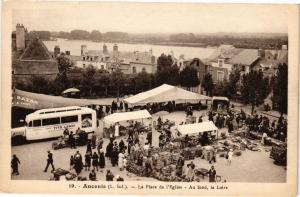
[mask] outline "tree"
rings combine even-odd
[[[138,73],[134,79],[135,90],[137,90],[139,92],[145,91],[150,89],[152,87],[152,83],[151,74],[149,74],[145,71],[141,71],[143,72]]]
[[[69,57],[64,54],[66,53],[61,53],[57,58],[58,68],[59,72],[64,75],[68,69],[74,65],[74,64]]]
[[[102,40],[102,35],[99,31],[95,30],[93,30],[90,34],[89,38],[92,40],[98,41]]]
[[[229,87],[228,89],[229,85],[228,83],[225,79],[225,81],[219,82],[216,83],[213,88],[213,95],[216,96],[223,96],[228,97],[230,96]]]
[[[226,87],[228,91],[228,97],[230,98],[235,95],[236,95],[238,88],[238,83],[240,80],[240,71],[238,69],[234,69],[230,74],[229,76],[229,80],[227,84],[228,86]]]
[[[171,55],[167,55],[163,54],[158,58],[157,63],[157,71],[155,75],[156,86],[157,85],[161,85],[165,83],[167,84],[174,85],[178,85],[179,83],[179,69],[177,65],[176,64],[174,65],[173,59]]]
[[[117,90],[117,100],[119,100],[120,93],[120,89],[124,84],[125,80],[124,75],[120,70],[118,67],[114,72],[111,73],[111,78],[110,83],[112,87],[113,88]]]
[[[212,91],[214,87],[213,78],[212,80],[212,75],[210,73],[206,73],[208,74],[205,74],[202,82],[202,86],[206,92],[206,95],[212,96]]]
[[[274,80],[273,91],[274,98],[273,101],[276,105],[278,110],[281,114],[282,115],[283,113],[287,113],[288,105],[288,67],[285,63],[279,65],[277,75]]]
[[[82,74],[81,84],[81,88],[83,91],[84,92],[88,92],[88,95],[91,96],[92,96],[93,89],[95,85],[95,78],[96,70],[94,66],[90,65],[85,69],[84,70]]]
[[[109,95],[108,94],[108,88],[110,84],[110,75],[106,73],[101,73],[99,76],[99,78],[97,80],[98,85],[103,88],[105,89],[105,96]]]
[[[186,66],[180,73],[180,85],[184,87],[189,87],[187,88],[198,86],[200,83],[199,78],[198,80],[197,70],[194,68],[190,66]]]
[[[242,96],[243,99],[246,104],[251,104],[251,113],[253,114],[255,106],[258,106],[262,104],[267,95],[266,93],[267,93],[266,89],[267,85],[263,77],[263,75],[262,71],[251,71],[247,74],[243,75],[242,82],[241,92]]]
[[[88,31],[82,30],[72,30],[70,33],[70,37],[73,39],[80,39],[78,40],[82,39],[85,40],[89,38],[90,34]]]

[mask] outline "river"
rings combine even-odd
[[[141,51],[139,52],[149,51],[152,49],[153,54],[157,57],[161,55],[162,53],[169,54],[173,51],[174,56],[178,58],[182,53],[186,59],[194,58],[196,57],[201,59],[205,59],[209,57],[213,52],[216,48],[191,47],[175,46],[158,45],[148,44],[135,44],[119,43],[115,43],[119,45],[118,46],[119,51],[128,51],[126,52]],[[49,51],[54,51],[54,47],[57,45],[60,47],[61,51],[70,51],[71,55],[80,55],[81,45],[87,45],[87,50],[102,50],[104,42],[96,42],[81,40],[74,40],[58,39],[55,41],[43,41],[47,47]],[[105,43],[107,46],[109,51],[111,51],[113,47],[114,43]]]

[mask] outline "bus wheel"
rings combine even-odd
[[[25,137],[23,136],[15,136],[11,138],[11,145],[14,146],[22,145],[27,143],[27,141]]]

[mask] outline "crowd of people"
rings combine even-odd
[[[208,119],[214,123],[219,129],[226,127],[228,128],[228,132],[230,133],[237,129],[242,127],[246,127],[245,129],[251,131],[255,131],[265,136],[268,136],[282,141],[286,141],[287,135],[287,120],[281,116],[276,120],[271,121],[269,117],[261,115],[259,115],[256,113],[253,115],[248,115],[242,110],[238,112],[230,109],[228,114],[224,114],[211,111],[208,112]]]
[[[152,135],[151,131],[141,131],[138,122],[130,122],[128,129],[126,138],[120,138],[120,126],[118,122],[111,128],[114,132],[109,135],[109,143],[104,148],[104,139],[94,134],[88,140],[84,157],[82,157],[81,153],[77,150],[75,154],[70,156],[70,170],[74,170],[78,177],[82,171],[89,171],[89,180],[94,181],[98,180],[97,173],[106,170],[106,181],[125,181],[120,175],[115,176],[106,166],[117,167],[119,171],[126,171],[128,164],[128,160],[133,161],[136,165],[145,167],[145,176],[150,176],[159,158],[157,154],[151,154],[152,139]],[[269,136],[285,142],[287,135],[287,120],[281,117],[277,120],[271,121],[268,117],[256,114],[252,115],[248,115],[242,110],[238,111],[230,110],[227,114],[209,111],[207,115],[208,121],[213,121],[216,126],[220,129],[227,127],[230,134],[239,128],[243,127],[249,130],[261,133],[264,137]],[[160,116],[157,121],[157,129],[160,133],[159,138],[159,147],[163,149],[167,144],[172,143],[172,134],[170,130],[171,122],[167,120],[163,122]],[[195,177],[195,164],[192,162],[186,165],[183,156],[176,161],[176,176],[180,176],[185,175],[189,181],[193,181]],[[111,106],[105,108],[105,112],[103,107],[99,106],[96,110],[99,118],[103,117],[105,113],[112,113],[130,110],[127,103],[113,101]],[[74,134],[66,128],[61,139],[67,138],[71,149],[76,149],[76,137],[86,134],[79,127]],[[20,162],[17,156],[13,155],[11,166],[13,170],[12,174],[19,175],[18,166]],[[46,172],[51,165],[53,171],[55,170],[53,158],[53,154],[48,150],[46,166],[44,172]],[[209,144],[210,139],[207,133],[198,136],[198,144],[205,146]],[[216,171],[213,165],[208,172],[209,182],[216,182]],[[190,137],[187,135],[182,138],[182,148],[190,147]],[[149,111],[154,112],[160,108],[159,104],[155,104],[145,106]],[[170,113],[176,108],[174,102],[169,101],[166,106]],[[233,151],[229,150],[226,156],[228,165],[230,165],[233,157]],[[187,107],[186,112],[187,116],[193,116],[193,108]],[[215,151],[208,163],[216,163],[216,154]],[[204,116],[202,113],[196,122],[203,122]],[[61,140],[61,143],[65,143],[64,140]],[[167,124],[167,128],[162,126]],[[109,163],[112,165],[107,165]]]

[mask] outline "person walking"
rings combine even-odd
[[[20,163],[20,162],[17,156],[14,154],[12,160],[11,161],[11,165],[13,172],[12,170],[12,175],[19,175],[18,166]]]
[[[81,172],[83,168],[83,163],[81,154],[80,154],[78,150],[74,156],[74,168],[77,175],[78,176]]]
[[[69,135],[69,140],[70,148],[73,149],[73,148],[76,149],[75,143],[75,139],[72,130]]]
[[[49,150],[48,152],[47,164],[44,171],[45,172],[47,172],[49,165],[51,165],[52,169],[53,172],[55,169],[53,163],[53,155]]]
[[[85,171],[88,171],[86,170],[90,171],[91,163],[91,152],[87,152],[85,155]]]
[[[86,154],[88,152],[92,152],[92,145],[90,139],[87,144]]]
[[[114,134],[115,138],[118,138],[119,136],[119,128],[120,126],[118,122],[115,124],[115,130]]]
[[[103,169],[104,167],[105,169],[105,158],[104,153],[102,149],[100,149],[99,160],[99,167]]]
[[[230,165],[231,165],[233,155],[233,151],[231,148],[227,154],[227,164]]]
[[[122,170],[123,172],[123,167],[125,166],[123,166],[124,152],[123,151],[119,153],[118,156],[118,166],[121,172]]]
[[[97,170],[98,172],[98,164],[99,166],[98,161],[99,158],[96,152],[94,152],[92,158],[92,163],[93,169],[94,171],[96,167]]]

